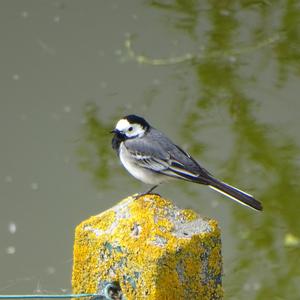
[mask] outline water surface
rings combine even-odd
[[[125,196],[147,189],[123,170],[110,147],[110,136],[108,132],[119,118],[128,113],[144,115],[153,125],[166,133],[216,176],[253,194],[264,203],[264,213],[258,213],[240,206],[204,187],[187,183],[170,184],[160,187],[159,192],[180,206],[192,208],[201,214],[218,220],[222,231],[225,299],[300,299],[300,209],[299,203],[300,89],[300,14],[298,1],[52,1],[14,1],[2,0],[0,4],[1,27],[0,74],[1,81],[0,98],[0,200],[0,293],[62,292],[70,289],[74,227],[81,221],[110,207]]]

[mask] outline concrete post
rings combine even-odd
[[[105,299],[120,299],[133,300],[137,299],[166,300],[186,299],[195,300],[203,300],[222,299],[223,291],[221,283],[222,269],[221,244],[220,233],[216,221],[201,217],[191,210],[181,210],[169,201],[157,195],[152,194],[142,196],[136,199],[132,197],[125,199],[112,208],[81,223],[76,229],[74,249],[74,258],[72,284],[74,293],[99,293]]]

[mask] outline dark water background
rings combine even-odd
[[[183,207],[189,207],[204,215],[218,219],[222,231],[225,299],[300,299],[300,197],[299,178],[300,116],[300,2],[295,0],[278,1],[83,1],[1,0],[0,5],[0,202],[0,293],[63,292],[70,289],[74,227],[81,221],[110,207],[126,196],[144,190],[145,186],[130,177],[120,166],[110,146],[111,136],[107,133],[119,118],[128,113],[140,114],[182,146],[216,176],[253,194],[264,203],[264,213],[257,213],[238,205],[203,187],[187,183],[171,184],[160,187],[159,192]]]

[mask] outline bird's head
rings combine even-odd
[[[145,133],[149,130],[150,126],[146,120],[136,115],[127,115],[118,121],[112,133],[114,133],[124,140],[126,139],[130,139],[144,136]]]

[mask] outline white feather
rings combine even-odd
[[[130,124],[127,119],[120,119],[117,123],[115,128],[119,131],[121,132],[127,129],[130,125]]]

